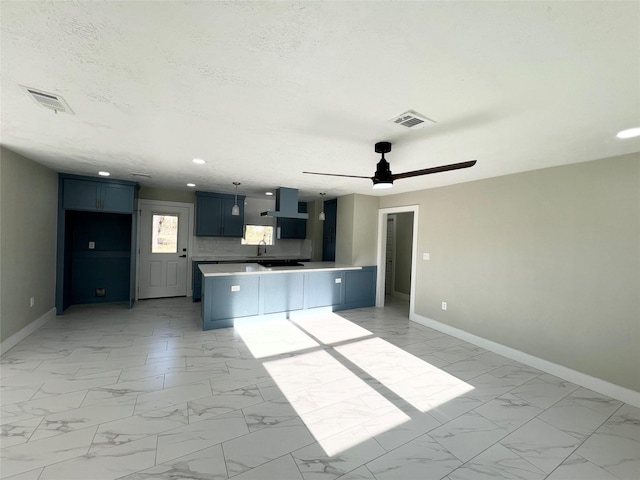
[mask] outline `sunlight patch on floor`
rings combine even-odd
[[[337,352],[379,381],[389,389],[408,402],[420,411],[425,412],[449,400],[473,390],[472,386],[460,380],[454,376],[435,367],[423,360],[380,338],[377,337],[335,347]],[[441,393],[442,391],[451,392],[451,397]],[[439,393],[437,402],[433,396]]]
[[[391,429],[411,419],[405,414],[326,351],[317,351],[288,358],[264,362],[266,369],[328,456],[336,455],[372,437],[377,433]],[[373,432],[365,435],[341,436],[334,438],[337,434],[354,427],[367,424],[375,425]],[[384,415],[384,425],[380,425],[380,419]]]
[[[276,320],[270,320],[262,323],[250,322],[243,322],[241,319],[236,321],[234,326],[236,331],[241,337],[255,358],[263,358],[283,354],[296,352],[312,348],[319,347],[319,344],[286,319]]]
[[[405,408],[409,405],[421,412],[426,412],[470,391],[473,387],[423,360],[378,337],[371,332],[333,313],[299,317],[292,320],[275,320],[262,323],[236,323],[235,329],[255,357],[264,360],[264,367],[328,456],[333,456],[412,420],[410,416],[393,403],[393,395]],[[383,389],[376,389],[358,376],[357,370],[363,371],[386,388],[388,392],[385,397]],[[283,358],[267,359],[282,354],[289,355]]]

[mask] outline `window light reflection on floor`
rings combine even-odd
[[[387,431],[411,419],[405,414],[326,351],[317,351],[288,358],[264,362],[266,369],[327,455],[336,455],[374,436],[381,431]],[[349,436],[332,437],[355,427],[361,427]],[[386,417],[386,424],[380,425],[379,418],[390,413],[395,415]]]
[[[234,327],[236,331],[250,350],[252,355],[257,359],[267,357],[283,354],[297,352],[312,348],[319,347],[320,345],[290,322],[285,319],[262,322],[248,321],[240,319],[235,322]]]
[[[471,391],[473,387],[423,360],[380,338],[376,337],[369,331],[333,313],[329,312],[287,320],[276,320],[259,323],[238,321],[234,328],[256,359],[264,359],[264,367],[328,456],[333,456],[413,420],[392,402],[393,398],[424,413]],[[382,385],[382,389],[375,389],[351,370],[364,372]]]

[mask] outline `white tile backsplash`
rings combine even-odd
[[[251,245],[241,245],[241,238],[209,237],[194,237],[194,247],[193,256],[206,256],[210,255],[223,256],[237,256],[242,257],[255,256],[257,253],[257,246]],[[267,247],[267,255],[299,256],[302,258],[311,258],[312,243],[311,240],[285,239],[275,239],[273,245]]]

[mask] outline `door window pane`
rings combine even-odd
[[[178,253],[178,215],[153,214],[152,231],[152,244],[151,253]]]

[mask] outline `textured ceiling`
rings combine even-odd
[[[148,173],[152,179],[136,179],[144,186],[187,190],[187,181],[204,190],[233,191],[232,181],[240,181],[242,193],[255,194],[280,186],[299,188],[303,199],[317,198],[320,191],[331,197],[350,193],[391,194],[640,151],[640,140],[616,140],[616,131],[640,125],[640,2],[143,2],[1,2],[1,141],[4,146],[59,171],[92,175],[107,169],[113,178],[132,179],[131,172]],[[372,176],[379,157],[373,150],[375,141],[392,141],[394,150],[387,156],[394,173],[477,159],[474,168],[397,181],[392,190],[373,191],[368,180],[303,175],[303,170]],[[20,89],[21,84],[63,96],[76,114],[58,114],[37,105]],[[412,108],[438,122],[422,130],[407,130],[386,121]],[[203,167],[192,163],[195,157],[208,161]]]

